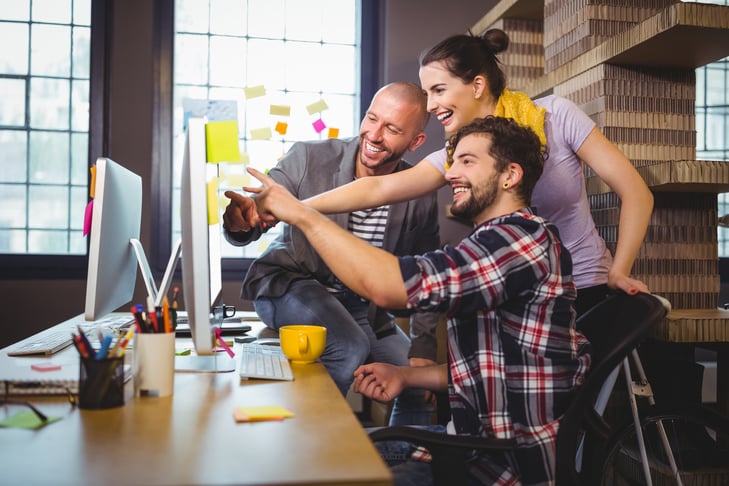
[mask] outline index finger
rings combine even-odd
[[[247,172],[252,176],[261,182],[264,188],[268,187],[276,183],[275,181],[267,175],[261,172],[251,166],[247,167]]]

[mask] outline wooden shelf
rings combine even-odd
[[[729,56],[729,6],[691,3],[677,3],[620,34],[614,36],[584,54],[529,83],[523,90],[532,98],[549,93],[553,87],[602,63],[633,65],[644,67],[667,67],[693,69]],[[537,11],[543,16],[543,2],[509,0],[498,4],[471,29],[475,32],[482,32],[500,18],[504,17],[534,19]]]
[[[674,342],[684,342],[703,343],[729,342],[729,310],[718,309],[700,309],[672,310],[661,325],[655,330],[654,336],[659,339]]]

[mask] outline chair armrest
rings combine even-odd
[[[401,426],[394,426],[390,427],[377,428],[369,433],[371,441],[396,440],[402,440],[410,442],[430,448],[441,446],[451,447],[455,447],[463,449],[474,449],[498,451],[505,451],[512,450],[517,446],[516,439],[491,439],[487,438],[463,435],[456,435],[429,431],[413,427]]]

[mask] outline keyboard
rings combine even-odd
[[[39,355],[51,355],[69,346],[73,343],[73,341],[71,333],[68,328],[40,335],[30,337],[13,346],[7,351],[8,356]]]
[[[253,343],[242,343],[239,353],[240,357],[240,378],[245,379],[254,378],[259,379],[282,380],[286,380],[290,381],[294,379],[289,361],[283,353],[279,346],[264,345]]]

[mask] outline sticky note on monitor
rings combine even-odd
[[[208,122],[205,127],[206,129],[206,141],[207,161],[211,163],[230,162],[239,162],[241,159],[238,136],[238,126],[237,121],[232,120],[228,121],[222,121]]]
[[[218,187],[218,179],[214,178],[206,184],[207,201],[208,219],[208,225],[217,225],[219,222],[219,210]]]

